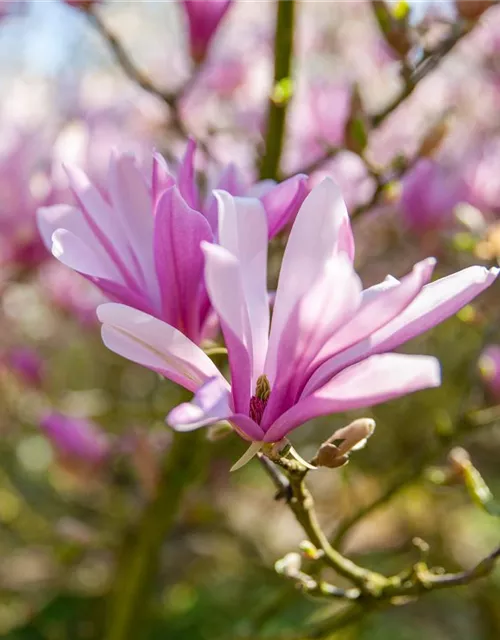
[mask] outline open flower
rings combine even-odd
[[[150,183],[130,154],[113,155],[110,162],[107,194],[103,195],[88,179],[84,173],[75,168],[67,168],[70,183],[79,207],[60,205],[40,209],[38,213],[39,230],[45,243],[60,261],[90,279],[110,298],[160,318],[181,331],[198,344],[202,340],[212,320],[210,305],[203,282],[203,255],[199,243],[217,241],[217,204],[212,194],[203,200],[196,183],[194,165],[195,145],[191,140],[176,176],[171,173],[163,158],[155,153]],[[258,191],[268,217],[269,233],[274,236],[295,215],[307,192],[304,176],[296,176],[281,184],[267,181],[253,185],[251,192]],[[235,167],[229,165],[217,182],[217,186],[237,194],[248,190]]]
[[[298,214],[285,250],[271,323],[266,287],[268,223],[261,203],[251,198],[236,198],[219,191],[219,246],[204,242],[206,287],[212,304],[218,315],[227,346],[231,376],[230,386],[203,351],[168,324],[138,311],[118,304],[104,304],[98,310],[104,343],[117,353],[154,370],[196,392],[194,401],[177,407],[168,415],[168,423],[178,430],[190,430],[226,419],[244,439],[260,444],[280,442],[292,429],[315,417],[370,406],[424,388],[440,385],[439,363],[432,357],[390,353],[394,348],[449,317],[492,283],[498,271],[474,266],[428,285],[435,262],[432,258],[419,263],[401,281],[391,278],[364,291],[353,268],[354,246],[348,214],[337,186],[327,178],[309,193]]]

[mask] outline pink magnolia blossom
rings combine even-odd
[[[453,208],[465,198],[466,192],[464,183],[456,176],[448,172],[435,161],[425,158],[419,160],[415,166],[405,177],[402,183],[401,204],[402,213],[406,224],[412,231],[423,233],[448,227],[453,223]]]
[[[105,344],[112,350],[196,392],[194,401],[176,407],[168,416],[169,424],[179,430],[189,430],[227,419],[242,437],[258,444],[279,442],[293,429],[315,417],[370,406],[421,389],[440,385],[439,365],[435,357],[394,354],[391,350],[449,317],[493,282],[498,271],[474,266],[429,284],[435,261],[431,258],[417,264],[413,271],[399,281],[392,277],[364,291],[353,267],[354,245],[348,214],[337,186],[328,178],[312,190],[301,207],[290,234],[281,269],[271,322],[266,286],[268,231],[265,210],[255,198],[236,198],[218,191],[220,245],[204,243],[206,287],[219,318],[228,351],[231,386],[204,352],[172,326],[135,309],[111,302],[97,308]]]
[[[48,168],[41,155],[41,149],[45,149],[45,142],[35,133],[18,130],[9,136],[5,133],[0,151],[0,266],[9,265],[26,268],[36,267],[49,256],[39,236],[36,226],[36,209],[48,201],[50,187],[48,177]]]
[[[199,243],[216,241],[218,236],[217,207],[215,197],[210,193],[206,199],[202,198],[195,181],[194,158],[195,145],[191,141],[175,178],[162,157],[156,153],[150,184],[131,155],[117,155],[111,158],[108,180],[108,193],[103,196],[79,169],[68,168],[68,175],[79,207],[61,205],[40,209],[38,217],[40,232],[46,245],[61,262],[84,275],[98,286],[108,297],[160,318],[181,331],[195,342],[200,342],[213,324],[210,304],[203,283],[203,255]],[[271,181],[263,181],[248,189],[235,166],[229,166],[218,179],[217,186],[237,195],[247,192],[258,194],[267,214],[269,234],[274,235],[295,215],[307,192],[305,176],[296,176],[278,185]]]
[[[107,435],[102,431],[98,425],[86,419],[73,417],[58,413],[52,413],[45,416],[41,421],[40,426],[55,448],[64,460],[85,462],[94,465],[99,465],[107,458],[110,452],[110,441]]]
[[[0,360],[4,366],[26,384],[31,386],[38,387],[42,384],[43,378],[43,361],[39,354],[33,348],[18,346],[10,349],[3,353]]]
[[[181,0],[187,20],[189,43],[191,55],[194,61],[198,63],[203,61],[207,54],[209,47],[222,19],[223,19],[231,4],[231,0]]]

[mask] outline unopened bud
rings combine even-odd
[[[483,13],[495,4],[494,0],[455,0],[455,7],[459,16],[467,20],[476,20],[480,18]]]
[[[338,468],[348,463],[348,455],[341,455],[338,447],[328,442],[321,445],[313,461],[314,465],[319,467],[334,468]]]
[[[345,465],[348,461],[349,452],[361,449],[375,430],[375,421],[367,418],[361,418],[338,430],[325,442],[321,445],[316,455],[312,460],[312,464],[329,468],[337,468]]]
[[[357,450],[364,447],[367,440],[374,432],[376,425],[374,419],[362,418],[354,421],[345,427],[338,430],[326,441],[330,443],[335,443],[338,448],[340,455],[348,454],[350,451]]]
[[[305,540],[300,543],[299,548],[305,557],[310,560],[317,560],[321,558],[324,554],[323,550],[318,550],[315,545],[313,545],[309,540]]]
[[[461,447],[455,447],[449,452],[448,458],[450,465],[457,475],[462,475],[466,469],[471,465],[471,461],[469,453],[465,449]]]
[[[278,574],[283,575],[289,577],[295,577],[299,574],[301,567],[302,563],[302,559],[299,553],[293,552],[287,554],[282,558],[278,560],[275,564],[275,570]]]

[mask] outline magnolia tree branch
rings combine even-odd
[[[161,100],[170,110],[172,127],[183,137],[188,138],[190,134],[179,112],[179,102],[195,83],[199,67],[181,89],[176,92],[170,92],[159,87],[144,72],[138,68],[115,34],[111,32],[98,13],[94,8],[83,10],[90,23],[106,42],[112,51],[118,64],[127,77],[134,83],[150,94]],[[205,153],[210,157],[211,155],[205,143],[199,140],[198,142]]]
[[[92,9],[84,11],[90,23],[108,44],[121,68],[130,80],[152,95],[160,99],[170,107],[175,109],[177,100],[177,95],[164,90],[156,86],[149,77],[137,67],[115,34],[111,32],[98,13]]]
[[[135,640],[143,635],[144,630],[143,626],[148,610],[146,604],[157,573],[162,546],[173,525],[183,498],[187,490],[199,477],[203,467],[204,449],[204,438],[202,432],[194,432],[190,434],[175,434],[166,458],[156,496],[147,504],[138,522],[123,542],[117,558],[117,567],[106,611],[106,631],[103,640]]]
[[[455,423],[453,442],[447,439],[443,441],[442,445],[421,456],[420,460],[410,469],[405,469],[397,479],[391,484],[386,489],[377,499],[362,508],[339,525],[332,540],[332,546],[340,547],[353,527],[369,516],[375,511],[384,506],[394,497],[409,486],[420,479],[428,466],[434,463],[450,446],[464,435],[475,431],[481,427],[488,427],[498,423],[498,412],[493,409],[485,409],[469,414],[464,413]]]
[[[309,468],[297,461],[276,453],[271,447],[264,451],[271,462],[281,468],[289,482],[288,505],[306,534],[313,549],[306,556],[313,561],[312,576],[297,566],[297,554],[290,554],[294,557],[288,561],[286,557],[278,563],[280,573],[293,580],[304,593],[325,599],[343,600],[352,603],[332,616],[310,627],[299,635],[284,635],[287,640],[310,640],[330,637],[332,633],[352,623],[371,610],[386,607],[399,602],[414,598],[434,590],[466,585],[489,574],[493,569],[500,554],[500,546],[471,569],[455,573],[446,573],[428,566],[426,560],[426,551],[422,545],[420,559],[401,573],[389,576],[362,567],[344,556],[337,548],[352,527],[389,500],[403,488],[420,477],[424,469],[438,454],[437,450],[424,457],[418,465],[395,483],[377,500],[361,510],[341,526],[333,542],[329,542],[318,521],[312,496],[305,483]],[[464,414],[457,422],[455,433],[463,433],[481,426],[492,426],[499,423],[496,411],[481,411],[471,414]],[[328,566],[354,586],[344,589],[316,577],[322,566]]]
[[[433,71],[464,37],[471,32],[473,25],[469,23],[461,23],[452,28],[452,33],[432,50],[426,52],[420,61],[411,72],[406,75],[403,87],[391,102],[379,112],[374,114],[368,119],[372,130],[380,126],[414,91],[422,80]],[[297,173],[311,173],[319,169],[329,160],[336,156],[344,148],[340,147],[333,147],[326,150],[323,155],[319,157],[308,165],[301,168]],[[370,203],[370,207],[377,202],[382,192],[380,188],[374,195],[374,201]],[[366,206],[363,205],[363,212]]]
[[[276,30],[274,52],[274,82],[269,102],[266,129],[264,154],[261,160],[260,171],[260,179],[278,179],[280,162],[283,148],[287,109],[291,95],[291,69],[293,53],[294,31],[295,0],[283,0],[276,3],[277,9]]]

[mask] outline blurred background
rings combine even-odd
[[[88,640],[102,638],[107,599],[115,580],[122,546],[155,490],[162,459],[172,440],[163,418],[182,396],[174,385],[108,351],[101,342],[94,308],[104,297],[94,286],[53,259],[39,240],[34,214],[40,205],[73,201],[61,163],[77,163],[102,186],[112,149],[131,150],[147,164],[154,146],[174,165],[186,146],[186,130],[203,144],[197,158],[201,185],[230,161],[236,162],[250,181],[257,179],[258,158],[264,151],[267,102],[272,87],[276,4],[273,0],[236,0],[230,5],[201,63],[191,61],[185,8],[180,1],[64,2],[60,0],[0,1],[0,635],[11,640]],[[436,255],[440,276],[472,264],[496,265],[500,254],[500,11],[492,2],[395,2],[300,0],[297,4],[293,81],[279,179],[299,171],[310,174],[310,185],[329,174],[339,183],[353,218],[358,270],[366,286],[407,272],[421,257]],[[374,416],[378,427],[367,448],[354,454],[347,467],[310,474],[324,530],[337,533],[361,509],[381,498],[382,505],[344,532],[342,547],[359,562],[383,572],[398,572],[415,560],[414,536],[429,543],[431,563],[454,570],[473,566],[499,542],[499,520],[475,505],[447,459],[453,446],[464,445],[495,496],[500,494],[500,426],[465,428],[461,416],[468,410],[495,411],[500,391],[500,301],[496,286],[453,318],[407,346],[407,351],[436,355],[442,363],[444,385],[363,413],[328,417],[297,430],[291,439],[304,457],[312,456],[320,443],[355,416]],[[187,495],[158,561],[151,610],[140,639],[219,640],[278,638],[334,611],[338,605],[305,597],[272,568],[281,556],[296,549],[304,535],[256,461],[231,475],[228,468],[244,452],[245,443],[235,435],[207,444],[198,482]],[[431,594],[419,601],[371,615],[332,636],[352,640],[497,640],[500,636],[500,572],[470,586]],[[182,93],[174,110],[124,72],[110,45],[110,34],[116,37],[138,69],[165,92]],[[283,233],[272,243],[271,270],[275,279],[286,238]]]

